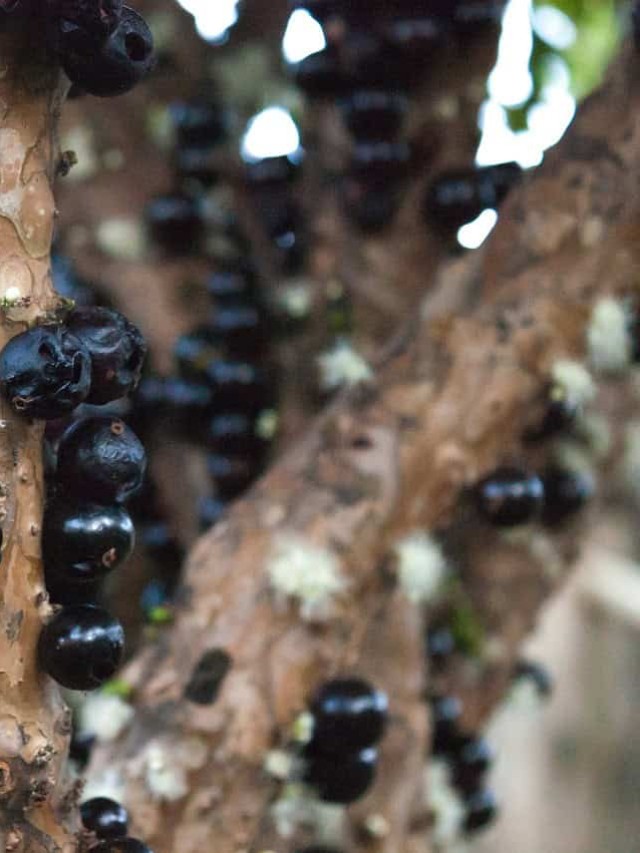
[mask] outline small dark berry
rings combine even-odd
[[[90,390],[91,366],[89,353],[82,343],[62,326],[39,326],[22,333],[9,341],[0,354],[0,390],[16,411],[30,417],[47,420],[61,417],[69,413],[86,398]]]
[[[579,408],[577,404],[569,397],[564,389],[556,385],[552,385],[548,390],[544,403],[545,409],[539,422],[530,426],[525,430],[524,439],[529,442],[543,441],[565,432],[570,431],[575,424]]]
[[[78,306],[90,306],[96,304],[96,295],[91,285],[83,280],[76,274],[70,261],[63,255],[56,252],[51,255],[51,272],[54,288],[59,295],[74,302]]]
[[[100,839],[106,839],[126,837],[128,828],[128,813],[123,806],[115,801],[105,797],[98,797],[85,801],[81,806],[81,818],[84,828],[94,833]]]
[[[207,461],[208,472],[214,481],[217,495],[221,501],[231,501],[237,498],[250,487],[260,472],[260,468],[255,461],[244,457],[218,454],[209,454]]]
[[[69,79],[90,94],[101,97],[111,97],[127,93],[150,72],[153,66],[153,39],[150,30],[143,18],[134,10],[124,5],[119,23],[104,44],[97,46],[86,36],[86,31],[67,21],[61,21],[58,33],[58,48],[63,68]]]
[[[161,568],[164,574],[177,575],[184,559],[184,551],[167,524],[161,521],[141,525],[136,530],[138,543],[143,548],[154,563]]]
[[[492,791],[488,790],[481,790],[470,797],[466,802],[466,813],[463,825],[464,831],[469,834],[485,828],[495,821],[498,813],[498,806],[496,798]]]
[[[351,163],[351,174],[358,179],[376,183],[400,180],[406,173],[408,166],[410,153],[408,145],[402,142],[358,142],[354,148]]]
[[[479,170],[490,179],[495,194],[496,202],[498,206],[502,203],[512,188],[521,181],[524,173],[522,167],[518,164],[514,162],[506,162],[485,167]]]
[[[406,97],[398,93],[381,90],[360,90],[347,97],[342,104],[342,112],[345,124],[350,134],[359,140],[368,142],[375,141],[388,141],[396,137],[400,130],[408,106],[408,102]]]
[[[118,839],[104,840],[91,848],[91,853],[154,853],[149,847],[141,841],[137,839],[131,837]]]
[[[544,487],[540,478],[536,475],[518,468],[503,467],[496,470],[477,485],[475,492],[478,509],[482,516],[493,525],[500,527],[509,527],[529,523],[536,518],[543,507],[544,495]]]
[[[343,193],[344,204],[349,217],[365,234],[376,234],[392,223],[399,206],[399,193],[397,185],[393,182],[381,182],[372,184],[365,180],[348,179],[344,184]]]
[[[89,734],[76,731],[74,727],[69,749],[69,758],[75,762],[81,770],[85,768],[89,762],[92,749],[95,744],[97,739],[94,733]]]
[[[147,206],[145,214],[150,233],[155,242],[167,252],[178,255],[193,253],[197,251],[204,233],[204,222],[198,201],[188,195],[179,193],[160,195],[153,199]]]
[[[203,532],[214,526],[223,516],[228,507],[225,502],[215,498],[208,497],[201,500],[198,505],[199,529]]]
[[[583,509],[594,493],[594,482],[592,477],[587,473],[565,470],[558,467],[551,467],[542,474],[542,481],[544,488],[544,504],[542,512],[542,521],[549,526],[558,526]]]
[[[299,175],[302,157],[298,154],[288,155],[264,158],[252,163],[247,163],[245,167],[246,181],[253,187],[264,187],[285,186],[291,184]]]
[[[431,667],[437,672],[441,671],[445,668],[451,657],[456,652],[456,641],[453,633],[448,627],[431,627],[427,633],[426,644],[427,653]]]
[[[350,89],[349,79],[342,70],[339,59],[335,51],[330,48],[326,48],[321,51],[310,55],[297,64],[293,70],[294,82],[311,98],[333,98],[343,94]]]
[[[254,418],[240,413],[215,415],[210,422],[208,432],[208,444],[213,452],[219,454],[236,454],[242,456],[254,458],[261,456],[265,449],[265,442],[256,434],[256,422]]]
[[[212,391],[214,405],[218,411],[241,412],[250,414],[259,412],[273,403],[273,394],[269,376],[263,369],[252,364],[248,363],[216,359],[207,367],[206,375]]]
[[[482,781],[493,764],[494,758],[494,753],[487,741],[483,738],[467,738],[462,744],[453,759],[452,777],[454,785],[467,796],[477,791]]]
[[[201,326],[179,337],[174,346],[173,355],[180,374],[185,377],[197,379],[202,377],[211,361],[220,354],[219,343],[209,326]]]
[[[124,509],[116,506],[107,507],[83,501],[77,504],[55,500],[45,510],[43,523],[42,546],[47,571],[56,577],[77,583],[95,581],[105,576],[121,564],[131,553],[134,543],[134,528],[130,517]]]
[[[101,608],[85,605],[62,607],[42,629],[38,644],[38,657],[41,668],[63,687],[74,690],[92,690],[98,688],[113,676],[119,666],[124,648],[124,633],[121,625],[106,611]]]
[[[353,751],[376,745],[382,737],[386,725],[388,712],[388,700],[386,695],[365,681],[355,678],[332,680],[323,685],[311,701],[310,710],[314,718],[314,728],[313,741],[323,752],[342,754],[347,751]]]
[[[305,754],[305,768],[304,781],[314,787],[320,800],[330,803],[346,805],[360,799],[368,790],[374,781],[378,758],[377,749],[369,748],[355,752],[351,750],[340,755],[315,752],[307,747]]]
[[[529,680],[533,682],[539,694],[543,698],[548,698],[552,695],[554,686],[553,679],[548,670],[545,666],[539,663],[527,660],[520,660],[516,665],[513,676],[514,680]]]
[[[447,234],[455,234],[460,227],[478,217],[483,210],[497,206],[497,200],[493,184],[477,170],[467,170],[448,172],[437,177],[428,187],[423,206],[423,213],[428,224]]]
[[[383,87],[396,84],[394,73],[389,71],[389,65],[393,66],[393,52],[382,35],[370,29],[362,29],[357,26],[349,29],[342,43],[342,52],[343,64],[351,83],[350,89],[356,88]]]
[[[226,140],[230,129],[230,116],[227,110],[215,102],[202,99],[194,99],[185,101],[174,102],[170,107],[170,113],[179,147],[197,148],[201,150],[213,148]]]
[[[266,347],[266,332],[263,312],[254,304],[239,303],[219,305],[214,313],[209,327],[212,337],[220,342],[226,353],[232,356],[254,359],[260,355]]]
[[[459,747],[462,739],[462,733],[460,727],[460,722],[462,714],[462,705],[459,699],[449,696],[436,697],[431,700],[432,726],[432,754],[437,755],[453,754]]]
[[[193,147],[181,147],[176,150],[174,157],[174,167],[180,182],[186,186],[193,184],[208,189],[214,187],[219,181],[221,177],[220,167],[215,163],[209,150]]]
[[[85,402],[100,405],[119,399],[133,392],[139,381],[146,352],[144,339],[138,328],[131,323],[121,314],[113,309],[96,307],[87,307],[74,310],[67,317],[67,327],[86,347],[91,357],[91,390]]]
[[[237,302],[252,303],[256,301],[258,294],[255,273],[250,269],[230,269],[216,272],[207,280],[207,291],[217,305],[229,302],[233,305]]]
[[[58,452],[57,480],[67,493],[75,497],[97,501],[104,504],[125,502],[141,488],[146,468],[146,455],[143,446],[132,430],[121,419],[106,417],[94,417],[80,421],[69,428],[61,439]]]
[[[394,83],[410,89],[419,84],[434,64],[434,51],[442,41],[446,28],[432,16],[427,17],[411,16],[404,17],[400,16],[392,19],[383,29],[383,35],[389,56],[388,77]]]

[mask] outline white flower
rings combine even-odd
[[[398,576],[401,587],[410,601],[417,604],[429,602],[439,595],[443,583],[448,573],[448,566],[439,544],[429,535],[423,532],[414,532],[396,544],[395,549],[398,560]]]
[[[333,349],[322,354],[317,358],[320,370],[320,383],[323,390],[332,391],[342,387],[350,387],[363,382],[372,381],[373,373],[370,367],[363,357],[347,343],[341,340]]]
[[[587,331],[587,342],[590,360],[595,370],[604,373],[618,373],[625,369],[630,363],[632,351],[631,338],[629,332],[628,315],[624,305],[621,301],[610,298],[603,298],[596,304]]]
[[[326,549],[319,548],[299,537],[291,535],[278,537],[266,567],[273,589],[283,597],[292,597],[299,600],[301,607],[301,615],[306,619],[321,619],[327,616],[334,598],[342,592],[346,585],[341,575],[340,565],[336,556]]]
[[[553,365],[551,373],[554,384],[562,389],[568,399],[578,406],[582,406],[592,401],[596,393],[596,387],[593,379],[583,364],[577,361],[563,359],[558,361]]]
[[[79,710],[79,728],[84,733],[93,735],[101,742],[107,742],[115,740],[128,725],[134,714],[134,709],[119,696],[95,693],[86,698]]]

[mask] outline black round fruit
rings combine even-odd
[[[234,304],[227,304],[218,306],[211,320],[210,329],[212,336],[219,341],[225,352],[233,356],[255,358],[264,351],[267,341],[263,312],[255,304],[242,302]]]
[[[572,471],[553,466],[546,470],[541,477],[544,488],[544,504],[542,512],[542,521],[549,526],[558,526],[583,509],[594,493],[594,482],[590,474],[577,471]]]
[[[102,841],[91,848],[91,853],[154,853],[148,846],[138,839],[128,837],[124,838],[106,840]]]
[[[80,769],[84,769],[90,760],[91,752],[97,740],[96,735],[82,732],[76,731],[74,726],[69,749],[69,758],[77,764]]]
[[[314,728],[313,741],[321,751],[341,754],[347,751],[354,751],[375,745],[382,737],[386,724],[388,712],[388,700],[386,695],[364,680],[353,678],[333,679],[323,685],[311,701],[310,710],[314,718]]]
[[[229,132],[230,124],[230,114],[216,102],[198,98],[185,101],[177,101],[171,104],[169,110],[179,147],[187,147],[202,150],[209,150],[225,141]]]
[[[188,254],[197,250],[204,233],[204,222],[198,201],[190,196],[182,193],[174,193],[158,196],[148,203],[145,214],[148,227],[153,240],[166,251],[177,255]]]
[[[86,39],[84,31],[66,21],[61,21],[58,31],[58,48],[63,68],[69,79],[90,94],[101,97],[111,97],[127,93],[150,72],[153,66],[153,37],[144,19],[133,9],[123,5],[119,23],[103,44],[95,45],[90,39]]]
[[[466,813],[463,824],[464,831],[469,834],[485,828],[495,821],[498,813],[498,806],[496,798],[492,791],[484,789],[474,793],[466,802]]]
[[[105,576],[117,567],[131,554],[134,543],[134,528],[130,517],[124,509],[116,506],[107,507],[86,502],[70,503],[55,500],[45,510],[43,524],[42,545],[46,569],[53,579],[57,578],[74,583],[92,582]]]
[[[456,650],[456,640],[452,632],[448,627],[442,626],[436,626],[428,629],[426,640],[426,650],[430,665],[437,672],[443,670],[446,666],[449,660]]]
[[[228,269],[218,271],[211,276],[207,283],[207,291],[217,305],[229,303],[234,304],[241,301],[247,304],[254,303],[257,299],[257,290],[255,274],[251,269]]]
[[[135,389],[139,381],[146,352],[146,346],[140,331],[121,314],[113,309],[98,307],[77,308],[67,316],[67,328],[86,346],[91,358],[91,390],[85,402],[101,405],[128,395]]]
[[[64,434],[59,444],[56,480],[66,493],[75,497],[107,504],[114,502],[121,503],[133,496],[142,487],[146,466],[146,455],[143,446],[133,431],[120,418],[102,417],[91,417],[75,423]]]
[[[84,828],[94,833],[100,839],[108,839],[126,837],[128,827],[128,814],[126,810],[120,803],[105,797],[98,797],[85,801],[81,806],[81,818]]]
[[[61,49],[86,45],[100,45],[114,32],[121,18],[123,7],[122,0],[65,0],[45,0],[44,7],[50,37],[54,36],[54,46]],[[61,40],[71,27],[80,31],[75,36],[70,46]]]
[[[469,795],[476,791],[494,762],[494,753],[487,741],[483,738],[469,737],[463,741],[453,758],[452,776],[454,785],[465,794]]]
[[[268,374],[262,368],[251,363],[225,360],[221,359],[216,359],[207,366],[206,373],[206,378],[212,393],[213,405],[217,411],[239,412],[254,414],[273,404],[273,396],[271,384]]]
[[[301,89],[311,98],[333,98],[346,92],[350,86],[350,82],[341,67],[339,58],[334,50],[329,47],[310,55],[296,65],[293,72],[296,85]]]
[[[208,472],[214,481],[217,497],[224,502],[235,500],[252,485],[260,470],[256,460],[236,455],[226,455],[211,453],[207,458],[207,466]]]
[[[77,605],[63,608],[54,615],[50,622],[43,627],[38,642],[38,658],[41,669],[64,687],[74,690],[90,690],[97,689],[114,675],[121,661],[124,648],[124,633],[121,624],[104,609],[87,605]]]
[[[463,737],[460,727],[460,722],[462,714],[462,705],[459,699],[451,696],[438,696],[431,699],[432,727],[432,754],[437,755],[449,755],[455,753],[461,744]]]
[[[476,502],[480,514],[493,525],[500,527],[509,527],[525,524],[536,519],[544,504],[544,486],[542,481],[537,475],[518,468],[504,467],[496,470],[480,482],[475,489]]]
[[[310,744],[305,753],[305,764],[304,781],[315,788],[318,796],[322,801],[335,804],[349,804],[359,799],[366,793],[373,783],[377,766],[378,754],[376,749],[369,748],[356,752],[352,751],[339,755],[332,753],[315,752]]]
[[[350,134],[360,141],[378,141],[391,140],[399,133],[408,105],[406,97],[398,93],[375,89],[373,90],[357,90],[345,99],[341,106],[344,122]]]
[[[534,661],[524,660],[520,660],[516,665],[513,676],[514,680],[530,680],[534,685],[539,695],[543,698],[548,698],[552,695],[554,686],[552,677],[547,668],[543,665]]]
[[[0,354],[0,390],[16,411],[30,417],[49,420],[67,415],[86,398],[90,390],[91,366],[89,353],[80,341],[63,327],[48,325],[33,328],[16,336],[9,341]]]

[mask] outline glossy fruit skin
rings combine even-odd
[[[91,848],[91,853],[154,853],[148,846],[138,839],[128,837],[118,839],[104,840]]]
[[[270,380],[267,374],[262,368],[247,362],[216,359],[207,366],[206,377],[211,387],[213,398],[213,404],[218,411],[241,412],[249,414],[254,414],[271,405],[273,398]]]
[[[188,100],[174,102],[169,106],[170,116],[174,127],[177,146],[204,150],[213,148],[226,140],[229,132],[230,118],[228,111],[215,102],[200,98],[196,98]]]
[[[10,339],[0,354],[0,390],[15,411],[32,418],[48,420],[67,415],[86,398],[90,391],[91,365],[89,353],[80,341],[61,326],[37,326]]]
[[[142,486],[146,469],[146,454],[143,446],[131,428],[118,418],[104,417],[91,417],[73,424],[63,435],[59,447],[56,479],[67,494],[79,499],[87,499],[106,504],[124,502],[133,496]]]
[[[471,794],[478,790],[484,778],[490,769],[494,761],[494,753],[488,742],[483,738],[472,737],[465,739],[456,753],[453,762],[452,776],[455,787],[467,795]]]
[[[320,52],[312,54],[301,61],[294,67],[293,74],[296,85],[306,93],[307,97],[321,99],[330,99],[343,94],[349,90],[350,82],[341,67],[338,57],[331,48],[326,48]]]
[[[356,752],[351,751],[345,754],[316,752],[309,746],[305,752],[305,768],[304,781],[314,787],[320,800],[330,803],[347,805],[361,798],[368,790],[374,781],[378,758],[377,749],[369,748]]]
[[[69,754],[69,758],[75,762],[81,770],[85,768],[89,761],[92,749],[95,744],[97,739],[95,734],[90,734],[78,732],[74,729],[70,743]]]
[[[358,142],[353,149],[351,164],[351,174],[357,178],[369,182],[396,181],[404,177],[407,171],[410,155],[409,146],[403,142]]]
[[[128,828],[128,814],[126,810],[120,803],[105,797],[98,797],[85,801],[81,806],[81,818],[84,828],[94,833],[100,839],[108,839],[126,837]]]
[[[583,509],[594,494],[594,482],[592,477],[587,473],[566,470],[555,466],[548,469],[543,473],[542,478],[544,489],[544,504],[542,512],[542,522],[551,527],[556,527],[564,523]]]
[[[375,141],[389,141],[395,138],[400,131],[408,106],[408,102],[406,97],[398,93],[381,90],[365,90],[356,91],[346,98],[341,105],[342,114],[345,125],[350,134],[358,140],[370,142]]]
[[[44,4],[48,27],[59,31],[61,22],[66,22],[81,31],[83,39],[95,45],[103,43],[116,28],[121,19],[123,4],[121,0],[64,0],[45,0]]]
[[[498,469],[489,475],[476,486],[475,495],[478,510],[484,519],[496,527],[513,527],[534,521],[542,509],[544,502],[544,486],[542,481],[537,475],[518,468],[504,467]]]
[[[73,300],[77,306],[93,306],[96,301],[96,296],[90,284],[79,278],[68,258],[58,252],[53,252],[51,256],[51,272],[53,284],[56,291],[62,297]]]
[[[152,239],[168,253],[179,255],[191,253],[197,250],[204,233],[204,223],[198,202],[190,196],[183,193],[172,193],[156,197],[148,204],[145,213],[147,223]]]
[[[463,824],[463,829],[465,833],[470,834],[485,828],[495,821],[498,813],[498,803],[492,791],[485,789],[473,794],[466,802],[466,815]]]
[[[133,392],[139,382],[147,349],[141,332],[121,314],[113,309],[98,307],[86,307],[73,310],[66,319],[67,327],[86,347],[91,357],[91,390],[85,401],[92,404],[101,405],[121,398]]]
[[[455,638],[450,629],[445,626],[436,626],[428,630],[426,640],[426,649],[430,666],[436,673],[444,670],[457,648]]]
[[[46,507],[43,523],[42,545],[46,568],[53,576],[71,583],[80,583],[97,581],[118,567],[132,552],[135,537],[133,524],[126,510],[116,506],[103,506],[86,502],[70,503],[60,500],[54,500]]]
[[[152,70],[154,62],[152,34],[142,16],[128,6],[123,6],[119,23],[104,43],[97,46],[85,37],[85,31],[64,21],[60,22],[57,33],[57,46],[63,68],[69,79],[90,94],[100,97],[111,97],[125,94],[141,81]]]
[[[547,668],[543,665],[534,661],[524,660],[520,660],[516,665],[513,676],[514,680],[529,679],[533,682],[540,696],[545,699],[550,697],[553,693],[554,686],[553,679]]]
[[[300,173],[301,161],[301,155],[288,155],[263,158],[257,161],[245,164],[245,177],[248,184],[252,187],[270,188],[287,186],[293,183]]]
[[[255,461],[241,456],[217,454],[213,453],[207,456],[207,471],[214,480],[217,497],[224,502],[235,500],[250,487],[260,472],[260,468]]]
[[[462,705],[459,699],[451,696],[438,696],[431,699],[432,727],[432,754],[437,755],[448,755],[455,754],[461,743],[463,736],[460,727],[460,722],[462,714]]]
[[[265,350],[267,343],[267,338],[263,312],[256,305],[240,302],[218,306],[212,317],[210,325],[210,331],[213,338],[219,341],[225,352],[230,356],[252,359],[256,358]]]
[[[207,442],[212,452],[220,454],[232,454],[252,458],[261,458],[266,448],[266,442],[256,434],[256,422],[254,418],[241,413],[223,413],[215,416],[211,419],[207,433]]]
[[[336,678],[323,684],[310,702],[310,711],[314,718],[314,728],[313,741],[323,752],[342,754],[347,751],[351,752],[376,745],[383,736],[388,716],[388,699],[385,693],[360,678]]]
[[[121,625],[104,609],[87,605],[77,605],[61,608],[42,629],[38,643],[38,657],[40,668],[65,688],[76,690],[93,690],[98,688],[114,675],[121,661],[124,649],[124,633]]]
[[[213,274],[207,281],[207,292],[217,305],[229,303],[234,304],[239,301],[246,303],[255,303],[258,297],[258,291],[254,272],[249,268],[221,270]]]

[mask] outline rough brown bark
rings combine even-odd
[[[0,520],[3,536],[0,575],[0,849],[33,853],[75,849],[75,815],[69,815],[64,771],[71,719],[57,686],[37,669],[36,646],[43,621],[51,613],[44,588],[40,547],[41,518],[44,487],[41,459],[42,426],[17,417],[7,403],[1,403],[0,436]],[[47,61],[47,51],[29,24],[6,27],[0,38],[3,70],[0,81],[0,291],[1,302],[0,347],[16,334],[54,312],[58,306],[49,275],[49,253],[55,210],[51,187],[57,162],[56,124],[63,92],[57,69]]]
[[[415,807],[421,793],[428,730],[421,659],[422,614],[408,603],[395,578],[393,550],[400,538],[417,529],[439,534],[453,558],[463,587],[492,642],[491,662],[456,670],[450,684],[467,698],[467,722],[476,725],[502,696],[519,643],[532,626],[542,601],[557,586],[577,548],[579,527],[552,536],[535,529],[520,539],[495,535],[477,521],[465,489],[500,462],[516,459],[539,464],[540,454],[523,449],[521,437],[558,358],[584,359],[586,330],[593,304],[603,295],[637,298],[635,233],[639,214],[635,183],[640,165],[637,59],[624,52],[602,91],[586,103],[567,137],[528,186],[514,194],[486,251],[445,268],[418,318],[381,365],[374,383],[340,400],[217,529],[199,542],[188,563],[182,607],[172,630],[134,662],[126,674],[133,686],[137,718],[119,741],[99,752],[91,773],[107,768],[118,774],[139,831],[159,850],[196,851],[213,839],[218,851],[283,849],[268,813],[279,786],[261,770],[268,750],[284,742],[287,730],[320,679],[339,671],[357,671],[371,677],[392,696],[392,720],[377,789],[352,813],[351,831],[362,825],[363,816],[378,811],[388,817],[390,830],[379,846],[393,852],[424,837],[425,816]],[[326,622],[304,621],[295,602],[283,605],[269,583],[267,567],[275,548],[291,538],[336,560],[344,582]],[[224,648],[234,663],[214,704],[204,707],[185,700],[185,688],[205,651]],[[188,791],[166,804],[149,789],[148,748],[158,759],[188,778]],[[630,388],[620,379],[604,388],[603,412]]]

